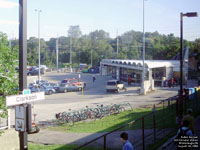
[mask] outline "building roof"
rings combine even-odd
[[[180,61],[178,60],[145,60],[145,68],[153,68],[168,67],[179,67],[180,63]],[[143,67],[143,61],[141,60],[130,60],[114,59],[104,59],[100,62],[103,64],[112,64],[116,66],[116,64],[123,65],[138,67]]]

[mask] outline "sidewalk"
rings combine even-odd
[[[175,136],[171,138],[164,144],[159,148],[156,150],[176,150],[177,148],[174,143],[173,140],[175,137]],[[198,137],[198,146],[200,146],[200,116],[198,116],[195,120],[195,130],[196,134]]]
[[[33,143],[46,144],[57,144],[64,145],[68,144],[77,145],[81,145],[86,143],[96,138],[101,136],[108,132],[98,133],[70,133],[54,131],[46,130],[41,130],[39,133],[35,134],[30,134],[28,137],[28,141]],[[106,142],[107,147],[114,148],[121,147],[122,145],[120,137],[120,134],[124,131],[116,131],[106,136]],[[135,145],[133,146],[138,148],[136,149],[141,149],[142,141],[142,137],[141,130],[139,129],[137,130],[131,130],[125,131],[129,133],[129,140]],[[90,146],[102,147],[104,143],[104,139],[102,136],[102,138],[90,144]],[[145,131],[145,135],[151,134],[153,129],[146,129]],[[149,139],[153,138],[153,133],[152,136],[148,137]],[[133,141],[138,141],[140,142],[135,142]]]

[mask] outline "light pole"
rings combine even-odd
[[[118,58],[118,47],[119,43],[118,38],[118,29],[117,32],[117,60]]]
[[[142,79],[142,83],[141,94],[145,94],[144,84],[145,76],[145,64],[144,66],[145,62],[145,16],[144,1],[146,0],[143,0],[143,64]]]
[[[197,17],[197,12],[191,12],[187,13],[184,13],[186,14],[180,13],[180,98],[182,98],[183,94],[183,82],[182,84],[183,80],[183,53],[182,55],[183,49],[183,18],[184,16],[189,17]]]
[[[57,35],[56,44],[56,68],[58,73],[58,53],[59,55],[58,50],[59,52],[58,47],[58,41],[59,39]]]
[[[92,48],[91,50],[91,68],[93,65],[93,61],[92,52]]]
[[[35,9],[36,12],[38,12],[38,84],[40,81],[40,13],[43,11]]]

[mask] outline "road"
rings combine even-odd
[[[168,98],[177,94],[178,87],[174,88],[156,88],[156,90],[144,96],[138,94],[139,87],[125,85],[127,86],[127,91],[121,91],[118,93],[106,93],[105,87],[108,80],[113,78],[107,76],[103,77],[97,74],[95,76],[96,80],[93,84],[92,78],[92,74],[87,74],[81,73],[81,78],[87,85],[83,92],[78,92],[58,93],[51,95],[46,95],[45,100],[34,103],[32,110],[33,114],[37,114],[36,118],[36,122],[45,121],[55,119],[55,113],[66,111],[69,109],[77,110],[86,107],[84,106],[95,107],[99,104],[107,105],[112,104],[117,104],[129,102],[132,106],[134,108],[145,105],[157,103],[161,100]],[[74,78],[72,77],[78,78],[79,74],[77,73],[62,73],[53,72],[44,74],[42,77],[43,80],[47,80],[50,82],[58,83],[60,81],[66,78]],[[29,76],[27,81],[29,83],[37,80],[37,76]],[[11,115],[11,123],[14,124],[14,109]]]

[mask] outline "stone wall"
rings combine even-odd
[[[8,130],[3,130],[3,132],[0,136],[0,149],[3,150],[19,150],[19,138],[17,130],[16,132],[15,129],[10,129]]]

